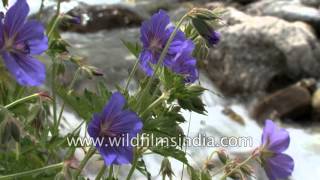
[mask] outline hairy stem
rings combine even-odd
[[[164,92],[162,95],[151,104],[147,107],[145,111],[142,112],[140,116],[142,117],[152,110],[152,109],[160,104],[167,99],[168,99],[169,95],[168,93]]]
[[[62,168],[64,163],[62,162],[60,163],[59,163],[51,165],[46,166],[41,168],[28,171],[22,172],[17,173],[8,175],[0,176],[0,180],[10,179],[14,179],[14,178],[16,179],[20,177],[31,175],[35,173],[38,173],[46,171],[46,172],[52,170]]]
[[[99,180],[102,179],[102,178],[104,175],[106,168],[106,167],[107,166],[103,165],[100,170],[98,174],[95,179],[95,180]]]
[[[36,93],[34,94],[33,94],[29,96],[19,99],[9,104],[4,106],[7,110],[8,109],[12,108],[17,105],[28,101],[36,98],[42,95],[39,94],[41,93]]]
[[[137,69],[139,63],[139,59],[137,59],[134,65],[132,70],[131,71],[126,83],[125,89],[125,93],[127,91],[130,83]]]
[[[130,180],[132,176],[138,162],[138,154],[139,153],[135,152],[134,159],[130,170],[127,176],[126,180]],[[137,152],[137,149],[136,150]]]
[[[76,180],[81,173],[83,169],[89,160],[94,154],[95,152],[95,150],[92,146],[87,153],[84,158],[81,162],[79,166],[78,170],[75,174],[75,175]]]
[[[109,168],[109,171],[108,180],[112,180],[113,174],[113,166],[112,164]]]

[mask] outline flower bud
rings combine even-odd
[[[224,164],[226,164],[229,159],[229,155],[227,154],[225,150],[221,149],[217,151],[218,157],[220,161]]]
[[[203,86],[196,85],[192,85],[187,88],[188,89],[190,93],[197,95],[200,95],[206,90],[208,89],[201,87]]]
[[[202,36],[207,42],[210,46],[218,44],[221,38],[221,34],[219,32],[215,31],[211,24],[208,21],[212,19],[202,18],[204,17],[194,16],[196,17],[192,18],[192,23],[195,29],[196,29],[200,36]]]
[[[171,164],[168,158],[164,158],[161,164],[160,173],[161,173],[163,177],[167,177],[166,176],[170,178],[171,179],[172,179],[172,175],[174,175],[173,171],[172,170]]]
[[[253,170],[252,167],[246,164],[242,166],[241,167],[240,169],[245,175],[250,176],[253,174]]]

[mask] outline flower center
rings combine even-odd
[[[149,49],[154,52],[156,52],[161,51],[162,47],[161,41],[159,39],[155,38],[153,38],[150,42]]]
[[[17,43],[16,40],[16,35],[12,36],[13,37],[8,37],[8,35],[6,34],[4,34],[4,43],[3,50],[10,52],[17,52],[26,54],[30,52],[30,50],[28,46],[27,42],[21,42]]]
[[[117,134],[113,132],[110,131],[109,128],[110,130],[110,126],[111,124],[109,120],[108,122],[102,123],[101,122],[99,136],[104,137],[113,137],[117,136]]]

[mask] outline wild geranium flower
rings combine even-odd
[[[133,148],[129,142],[131,138],[136,137],[141,130],[143,125],[140,119],[137,114],[131,111],[123,109],[126,103],[125,99],[119,92],[115,92],[111,97],[109,101],[100,114],[95,114],[92,119],[88,126],[88,132],[90,136],[94,139],[99,139],[99,141],[102,141],[102,144],[96,144],[96,147],[102,156],[106,165],[117,164],[117,165],[126,164],[132,162],[133,156]],[[118,144],[120,145],[110,144],[115,141],[122,142]]]
[[[283,179],[288,177],[292,174],[294,167],[294,160],[288,155],[283,153],[288,147],[290,143],[290,139],[289,134],[286,130],[282,128],[278,128],[271,120],[266,120],[264,130],[263,128],[262,140],[261,151],[260,156],[262,163],[267,175],[270,180]]]
[[[170,19],[166,12],[162,10],[152,16],[151,19],[144,22],[143,23],[140,30],[141,34],[140,40],[141,39],[143,46],[142,51],[140,55],[140,64],[141,68],[145,71],[148,76],[150,76],[153,74],[153,70],[150,64],[157,64],[161,53],[163,50],[168,40],[174,29],[174,27],[170,25]],[[168,65],[172,59],[176,56],[177,53],[181,51],[182,47],[186,45],[190,45],[190,43],[184,43],[187,39],[182,31],[179,30],[171,43],[167,54],[164,60],[164,65]],[[193,53],[191,51],[189,54]],[[186,48],[189,49],[191,48]]]
[[[5,65],[11,74],[17,81],[20,85],[27,86],[37,86],[43,84],[45,80],[46,74],[45,69],[45,65],[39,61],[32,57],[35,55],[39,55],[48,49],[48,39],[44,33],[44,27],[38,22],[34,20],[27,20],[27,16],[29,12],[29,7],[26,0],[17,0],[15,4],[8,10],[4,17],[0,17],[0,52],[5,64]]]

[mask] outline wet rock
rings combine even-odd
[[[244,4],[244,5],[252,3],[257,1],[259,0],[232,0],[232,2],[235,2],[240,4]]]
[[[221,92],[226,96],[232,97],[237,96],[250,96],[260,94],[273,92],[294,83],[304,77],[313,77],[318,78],[320,75],[320,46],[315,36],[307,25],[301,22],[297,23],[290,23],[274,17],[251,17],[232,8],[228,8],[226,14],[222,17],[228,25],[220,29],[222,36],[221,42],[216,47],[211,49],[208,57],[206,69],[210,77]]]
[[[128,6],[122,5],[89,5],[82,3],[79,6],[66,13],[72,16],[82,16],[82,22],[80,25],[74,24],[67,26],[61,26],[62,30],[82,33],[95,32],[101,30],[107,30],[124,27],[129,27],[140,26],[142,22],[145,18],[141,15],[135,9]]]
[[[320,0],[300,0],[302,4],[309,6],[319,7],[320,5]]]
[[[311,7],[305,6],[296,1],[288,0],[263,0],[265,1],[261,1],[251,4],[247,9],[247,13],[251,14],[252,15],[273,16],[293,22],[294,21],[300,21],[305,22],[313,26],[316,31],[320,34],[320,13],[318,9]]]
[[[303,85],[305,83],[300,83],[293,85],[275,92],[259,100],[253,108],[252,113],[253,118],[254,118],[260,122],[264,122],[265,119],[287,119],[299,121],[301,122],[306,121],[310,121],[312,109],[311,103],[312,99],[310,88]],[[312,86],[316,83],[312,84]]]

